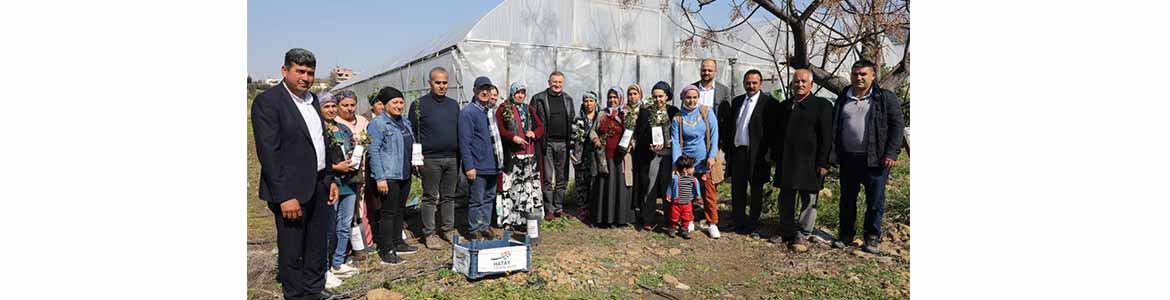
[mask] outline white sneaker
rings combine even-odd
[[[325,288],[328,289],[333,289],[338,287],[342,285],[342,280],[337,277],[331,272],[326,272],[326,279]]]
[[[708,228],[708,233],[711,237],[715,239],[719,239],[721,235],[717,225],[710,225]]]
[[[693,221],[688,223],[687,232],[689,233],[694,231],[694,223]]]
[[[330,272],[333,273],[337,278],[344,279],[352,276],[358,274],[359,270],[353,267],[348,264],[342,264],[339,266],[331,267]]]

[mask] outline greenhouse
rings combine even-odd
[[[783,54],[766,53],[767,44],[783,46],[786,35],[777,35],[775,24],[762,21],[754,26],[762,35],[746,26],[741,26],[703,47],[680,47],[680,41],[692,36],[686,29],[687,21],[676,2],[660,0],[630,1],[639,4],[625,4],[621,1],[605,0],[505,0],[485,15],[420,44],[414,50],[390,59],[388,64],[375,68],[366,68],[365,72],[334,87],[334,91],[345,89],[353,90],[363,100],[382,87],[392,86],[402,90],[408,103],[428,91],[427,78],[429,70],[437,66],[445,67],[450,73],[448,96],[466,104],[472,97],[470,85],[477,76],[487,76],[498,86],[504,87],[513,82],[524,82],[532,95],[546,88],[548,74],[555,70],[566,74],[565,90],[578,102],[585,91],[602,91],[614,85],[625,87],[635,82],[647,89],[659,81],[670,82],[676,89],[698,80],[700,62],[704,57],[717,60],[717,81],[731,88],[734,94],[742,93],[740,79],[747,70],[758,69],[763,73],[765,90],[772,91],[781,85],[788,70],[777,67],[772,61],[783,60]],[[829,56],[829,61],[840,61],[853,56],[843,53]],[[847,77],[848,64],[835,72]],[[367,101],[360,101],[359,112],[367,109]],[[889,53],[886,57],[898,58],[901,53]],[[820,94],[832,95],[823,90]]]

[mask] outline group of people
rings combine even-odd
[[[447,96],[448,72],[440,66],[430,70],[427,80],[431,90],[406,107],[402,92],[392,87],[383,87],[371,101],[370,113],[356,115],[357,96],[351,91],[315,95],[307,91],[314,81],[315,59],[310,51],[298,48],[287,51],[282,69],[283,82],[255,97],[252,108],[252,123],[261,170],[260,194],[276,217],[280,280],[287,299],[323,299],[331,296],[326,289],[358,271],[346,260],[374,248],[382,264],[401,264],[401,256],[419,250],[405,242],[404,219],[412,175],[421,178],[419,245],[429,249],[442,249],[455,236],[455,198],[467,197],[467,239],[497,239],[497,227],[511,227],[537,239],[540,222],[568,216],[564,208],[570,167],[573,171],[579,218],[594,227],[629,226],[649,231],[661,226],[668,234],[690,239],[696,224],[712,238],[720,238],[717,184],[731,180],[731,225],[735,233],[756,237],[761,213],[763,184],[770,183],[779,188],[780,234],[770,239],[797,252],[806,252],[815,224],[817,197],[831,165],[838,165],[841,183],[840,226],[833,248],[846,248],[853,241],[857,195],[863,185],[866,193],[863,251],[878,252],[886,179],[901,150],[903,117],[897,96],[874,84],[877,66],[863,59],[852,66],[852,84],[832,102],[812,94],[813,74],[805,68],[794,72],[791,95],[782,101],[761,90],[763,78],[757,69],[744,74],[742,95],[715,81],[716,61],[708,58],[700,64],[700,80],[680,89],[681,108],[669,104],[676,95],[669,83],[659,81],[646,95],[638,84],[582,94],[579,108],[564,89],[565,75],[554,71],[548,76],[548,88],[529,97],[526,85],[512,82],[502,100],[500,90],[488,77],[478,77],[473,84],[474,100],[464,105]],[[702,209],[700,222],[693,222],[695,209]]]

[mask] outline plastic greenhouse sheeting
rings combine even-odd
[[[527,84],[529,97],[546,89],[548,73],[558,70],[566,74],[566,90],[578,102],[585,91],[602,92],[617,84],[624,89],[636,81],[649,94],[653,84],[661,80],[670,83],[675,91],[673,105],[679,105],[677,90],[698,79],[701,57],[711,57],[717,60],[717,81],[729,87],[733,95],[743,93],[742,76],[748,69],[757,68],[764,74],[764,88],[771,92],[787,81],[789,69],[776,70],[768,58],[772,56],[751,26],[742,26],[726,33],[720,40],[730,46],[717,45],[684,52],[678,42],[689,34],[679,27],[687,23],[673,0],[646,0],[627,5],[615,0],[505,0],[480,18],[470,18],[449,26],[450,30],[423,41],[400,41],[417,47],[393,56],[382,66],[363,70],[356,76],[332,89],[351,89],[360,96],[359,110],[368,111],[367,97],[380,87],[393,86],[403,91],[408,103],[428,92],[427,77],[431,67],[442,66],[451,73],[448,95],[464,104],[472,99],[470,83],[478,76],[488,76],[506,96],[507,85],[518,81]],[[753,21],[753,25],[772,43],[784,46],[786,36],[774,37],[775,22]],[[846,77],[854,58],[846,51],[829,55],[829,61],[844,65],[836,73]],[[811,52],[819,61],[827,34],[822,31],[812,35]],[[886,62],[898,62],[904,50],[903,45],[882,50]],[[821,88],[820,95],[830,94]],[[730,64],[730,58],[737,61],[735,65]]]

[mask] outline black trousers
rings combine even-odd
[[[334,233],[335,214],[332,206],[327,205],[329,187],[324,180],[324,172],[319,172],[313,194],[307,202],[301,204],[302,218],[295,221],[284,220],[279,203],[268,203],[269,208],[274,214],[277,233],[278,261],[278,278],[282,285],[284,299],[303,299],[311,295],[321,292],[324,288],[328,254],[328,237]]]
[[[768,181],[769,168],[761,159],[757,159],[757,164],[751,166],[747,165],[750,160],[750,152],[747,146],[739,146],[733,148],[731,152],[731,162],[736,165],[732,168],[731,180],[732,214],[735,229],[746,231],[754,230],[758,226],[762,208],[763,185]],[[750,212],[744,212],[746,208],[750,208]]]
[[[396,248],[398,244],[403,244],[402,234],[404,225],[405,204],[410,192],[410,180],[387,180],[388,189],[388,193],[383,195],[377,223],[371,223],[379,228],[376,240],[378,246],[379,252],[391,252]]]

